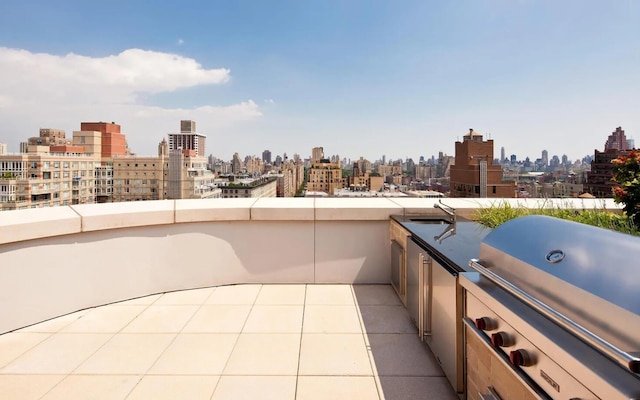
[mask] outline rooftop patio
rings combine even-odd
[[[409,399],[413,398],[447,400],[457,398],[432,355],[418,339],[415,329],[392,288],[387,285],[292,285],[235,285],[189,290],[148,296],[72,313],[0,336],[0,391],[3,399],[183,399]]]
[[[390,286],[390,215],[441,215],[433,199],[251,199],[185,200],[102,204],[0,212],[0,394],[3,399],[53,399],[242,398],[457,399],[437,362],[418,337],[405,309]],[[617,208],[613,203],[599,200],[511,200],[512,205],[534,207]],[[463,216],[472,216],[477,208],[503,199],[446,199]]]

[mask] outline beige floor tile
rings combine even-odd
[[[264,305],[304,305],[306,285],[297,285],[293,284],[289,285],[277,285],[263,285],[261,290],[256,300],[255,304]]]
[[[360,305],[359,309],[362,316],[365,332],[370,333],[409,333],[417,335],[417,327],[412,323],[406,310],[403,306],[386,306],[382,305],[372,306],[366,306]]]
[[[298,382],[296,400],[322,400],[326,399],[339,400],[376,400],[380,398],[377,389],[375,381],[373,377],[369,377],[353,376],[349,377],[339,376],[300,376]]]
[[[231,285],[229,286],[224,286],[216,287],[214,291],[208,299],[207,298],[206,304],[246,304],[253,305],[261,288],[262,285]]]
[[[254,305],[249,315],[243,330],[244,333],[300,333],[301,331],[303,316],[303,305]]]
[[[178,336],[154,365],[148,374],[187,375],[220,375],[226,364],[237,340],[238,334],[183,334]]]
[[[359,305],[395,305],[402,306],[401,302],[391,285],[379,285],[353,285],[356,300]]]
[[[157,301],[161,294],[155,294],[153,295],[145,296],[119,302],[115,303],[112,304],[114,305],[150,305]]]
[[[225,369],[223,375],[296,375],[298,362],[300,342],[300,334],[282,334],[278,333],[260,334],[254,334],[244,333],[239,336],[238,340]]]
[[[35,333],[18,331],[0,335],[0,369],[10,362],[46,339],[51,336],[51,333]]]
[[[458,400],[458,398],[446,377],[396,377],[384,376],[380,378],[382,391],[386,400]]]
[[[305,305],[303,332],[306,333],[361,333],[362,331],[357,311],[355,306],[329,305]]]
[[[370,345],[371,353],[375,362],[377,371],[380,376],[445,376],[437,361],[426,345],[414,334],[367,334]]]
[[[182,333],[240,333],[244,325],[251,310],[251,305],[203,305],[194,315],[184,328]]]
[[[103,400],[124,400],[142,376],[132,375],[69,375],[52,390],[45,395],[41,400],[63,400],[80,399]]]
[[[81,310],[73,313],[58,317],[42,322],[20,329],[20,332],[34,332],[51,333],[55,333],[59,331],[85,314],[90,310],[88,309],[84,310]]]
[[[4,400],[35,400],[39,399],[65,377],[65,375],[0,375],[0,397]]]
[[[177,291],[163,294],[153,305],[199,305],[205,302],[210,295],[214,292],[214,288],[212,286],[211,288],[207,288]]]
[[[116,307],[108,306],[98,307],[90,310],[84,315],[61,330],[61,332],[83,332],[106,333],[115,333],[120,331],[145,310],[149,306],[139,305],[129,305]]]
[[[349,285],[307,285],[306,302],[307,305],[353,305],[354,301],[351,286]]]
[[[170,375],[156,376],[146,375],[135,388],[126,400],[174,400],[178,399],[193,400],[209,400],[215,388],[219,378],[218,376],[174,376]]]
[[[160,356],[174,338],[176,334],[125,334],[121,333],[114,336],[109,342],[93,355],[78,368],[73,372],[79,374],[144,374]]]
[[[182,305],[178,306],[166,305],[154,305],[149,307],[121,331],[124,333],[167,333],[180,332],[195,313],[199,307],[195,305]]]
[[[296,383],[296,376],[222,376],[213,395],[212,400],[224,400],[228,399],[239,400],[253,400],[257,399],[264,400],[291,400],[295,399]]]
[[[303,333],[302,338],[299,375],[372,375],[372,370],[362,334],[312,334]]]
[[[16,359],[0,370],[0,373],[25,373],[36,374],[40,373],[63,374],[69,373],[94,353],[113,336],[110,334],[103,334],[57,333],[34,347]]]

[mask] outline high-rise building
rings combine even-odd
[[[66,134],[64,130],[47,128],[43,128],[39,130],[39,136],[35,137],[30,137],[27,142],[29,146],[47,146],[64,145],[71,144],[71,141],[66,138]]]
[[[605,150],[602,152],[595,150],[594,158],[591,163],[591,169],[587,174],[587,181],[584,185],[584,191],[590,193],[597,197],[605,197],[609,198],[613,197],[613,187],[616,183],[612,180],[613,176],[612,164],[611,161],[623,155],[627,155],[629,148],[627,139],[621,127],[618,127],[613,133],[609,135],[605,144]]]
[[[125,135],[121,133],[121,129],[120,125],[114,123],[98,122],[82,122],[80,131],[92,131],[101,133],[101,156],[104,158],[111,158],[124,156],[129,154]]]
[[[324,159],[323,147],[316,147],[312,149],[312,160],[311,158],[312,163],[316,163],[321,161],[320,160]]]
[[[262,160],[264,163],[271,164],[271,151],[269,150],[264,150],[262,154]]]
[[[180,133],[168,133],[168,147],[169,152],[176,150],[194,150],[197,156],[204,157],[205,155],[205,150],[206,136],[196,132],[196,125],[195,121],[187,120],[181,120],[180,125],[181,129]]]
[[[546,167],[549,165],[549,161],[548,152],[547,150],[543,150],[541,156],[542,165],[545,167]]]
[[[323,147],[317,147],[312,149],[312,161],[308,176],[307,190],[313,192],[324,192],[330,195],[334,194],[336,189],[342,188],[344,184],[342,177],[342,171],[340,165],[340,159],[333,163],[328,159],[324,159]]]
[[[102,156],[102,133],[98,131],[74,131],[72,141],[73,146],[77,146],[82,148],[85,154],[91,154],[97,156]]]
[[[500,164],[504,163],[506,158],[506,155],[504,146],[502,147],[501,148],[501,153]]]
[[[4,155],[8,154],[8,149],[7,144],[1,143],[0,144],[0,155]]]
[[[165,199],[188,199],[213,198],[221,196],[221,191],[215,184],[215,174],[211,171],[207,169],[207,161],[206,157],[198,156],[195,150],[175,150],[170,152],[168,163],[168,169],[165,174]]]
[[[605,151],[614,149],[617,150],[628,150],[629,148],[627,140],[624,131],[621,127],[617,127],[613,133],[609,135],[605,144]]]
[[[0,156],[0,209],[7,210],[58,206],[94,203],[95,167],[100,164],[99,157],[90,157],[80,153],[42,152]]]
[[[470,132],[463,137],[463,142],[455,142],[455,165],[450,166],[450,189],[451,197],[502,197],[509,198],[515,196],[515,184],[502,181],[502,166],[493,164],[493,140],[484,141],[482,135],[470,128]]]
[[[231,164],[231,169],[232,173],[237,174],[239,174],[244,168],[243,163],[240,159],[239,155],[236,151],[233,156]]]
[[[629,138],[628,137],[627,142],[628,149],[635,149],[635,140],[633,138]]]

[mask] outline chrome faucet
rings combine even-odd
[[[443,203],[441,199],[439,199],[439,204],[434,204],[434,208],[437,208],[441,210],[446,214],[449,216],[449,221],[453,224],[455,224],[456,220],[456,212],[455,208],[449,206]]]

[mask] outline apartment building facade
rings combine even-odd
[[[230,182],[228,184],[220,186],[222,198],[249,198],[272,197],[277,197],[277,177],[270,176],[272,177],[264,177],[257,179],[249,179]]]
[[[312,148],[312,158],[311,167],[308,172],[307,191],[314,192],[324,192],[330,195],[334,194],[336,190],[344,187],[344,181],[342,177],[342,171],[339,160],[332,162],[324,157],[323,148],[321,147]]]
[[[90,204],[95,202],[95,181],[94,177],[95,169],[100,163],[100,158],[80,153],[76,154],[42,153],[4,155],[0,157],[0,209],[9,210],[61,206],[79,204]]]
[[[469,133],[463,136],[463,142],[455,142],[455,165],[450,166],[450,197],[471,197],[482,198],[486,197],[511,198],[515,197],[516,188],[513,182],[502,182],[502,166],[493,164],[494,157],[493,152],[494,145],[493,140],[484,140],[482,135],[470,128]]]
[[[113,123],[95,122],[82,122],[80,131],[73,131],[73,138],[67,138],[64,130],[45,128],[40,130],[40,135],[20,144],[24,154],[0,155],[0,209],[4,210],[119,201],[138,201],[149,200],[220,197],[221,190],[214,186],[214,174],[207,169],[206,157],[198,157],[195,150],[181,150],[171,157],[168,141],[164,140],[159,145],[158,156],[143,157],[130,155],[124,135],[120,133],[120,126]],[[189,125],[195,129],[195,122]],[[199,149],[204,152],[204,146]]]
[[[170,152],[177,150],[191,150],[195,151],[196,155],[201,157],[205,157],[206,136],[200,133],[196,132],[196,122],[191,120],[180,120],[180,133],[168,133],[168,144]]]

